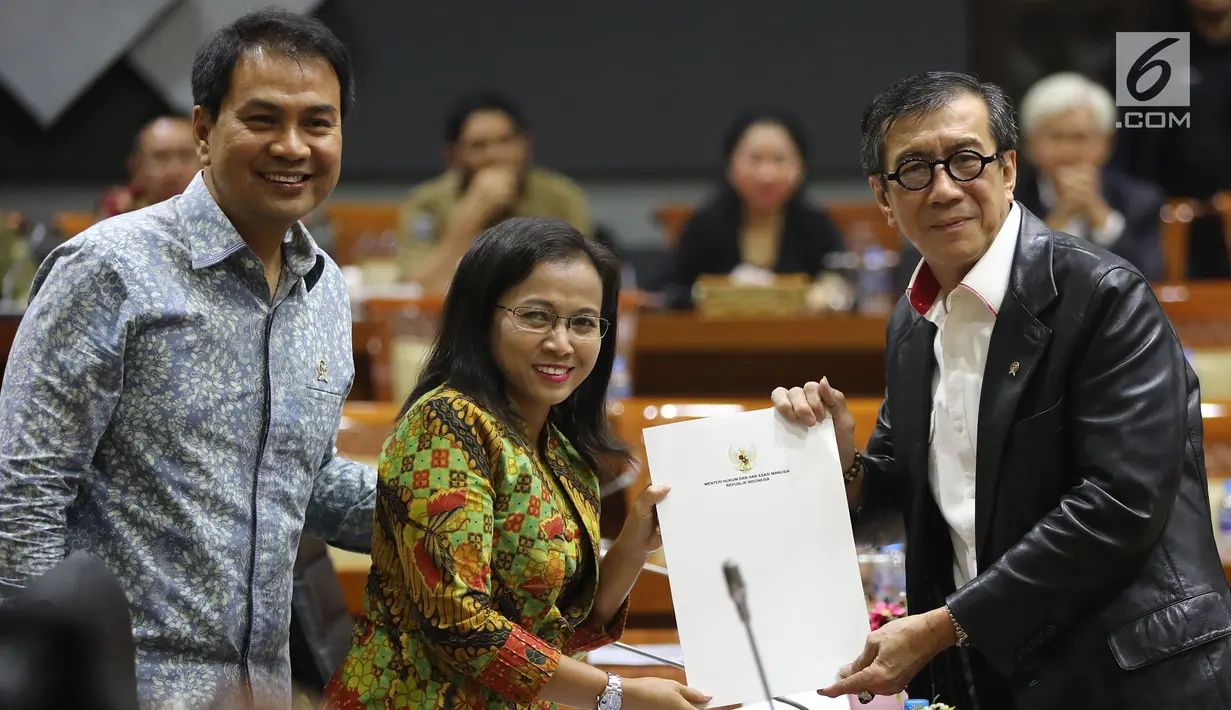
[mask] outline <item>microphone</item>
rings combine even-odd
[[[802,705],[785,697],[772,697],[769,689],[768,682],[750,625],[750,615],[747,604],[746,590],[741,573],[736,563],[729,560],[723,564],[723,571],[729,594],[736,606],[738,614],[745,628],[761,682],[769,704],[770,710],[774,709],[774,700],[801,710],[809,710]],[[863,691],[858,694],[858,699],[862,705],[873,701],[873,695],[867,691]]]
[[[736,607],[739,616],[747,634],[757,670],[770,710],[774,710],[774,699],[769,689],[768,682],[750,624],[750,615],[747,607],[746,590],[740,569],[735,562],[728,560],[723,564],[723,571],[729,594]]]
[[[751,628],[750,615],[747,604],[746,590],[741,573],[736,563],[729,560],[723,564],[723,571],[729,594],[736,606],[737,612],[746,631],[758,673],[770,710],[774,710],[774,701],[802,710],[809,710],[804,706],[787,698],[779,697],[773,697],[769,689],[768,681]]]
[[[746,589],[738,566],[732,561],[728,560],[723,566],[723,571],[729,594],[736,606],[741,621],[747,626],[750,622],[750,617],[746,602]]]

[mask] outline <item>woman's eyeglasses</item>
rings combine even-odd
[[[556,325],[559,321],[565,321],[568,333],[577,340],[595,340],[603,338],[608,330],[610,323],[607,319],[592,315],[560,316],[546,309],[534,307],[522,307],[510,308],[496,304],[498,308],[508,312],[514,325],[519,329],[540,334],[545,334],[555,329]]]

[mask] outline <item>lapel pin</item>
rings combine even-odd
[[[320,382],[327,382],[328,373],[328,369],[326,361],[322,359],[317,364],[317,380]]]
[[[1009,374],[1012,376],[1016,376],[1020,366],[1020,362],[1014,361],[1009,368]]]

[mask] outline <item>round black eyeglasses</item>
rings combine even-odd
[[[896,182],[906,190],[917,191],[928,188],[934,180],[935,166],[942,165],[950,178],[958,182],[969,182],[978,178],[988,164],[1000,158],[1000,152],[985,156],[973,150],[960,150],[943,159],[926,160],[921,158],[907,160],[901,163],[894,173],[882,173],[882,178]]]

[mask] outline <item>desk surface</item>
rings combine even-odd
[[[738,397],[767,397],[775,387],[796,385],[826,375],[849,396],[862,397],[880,396],[885,386],[884,353],[886,318],[846,316],[741,319],[709,318],[693,313],[644,313],[637,316],[632,352],[631,373],[634,393],[639,396]]]
[[[634,391],[643,396],[677,396],[764,397],[775,386],[815,379],[820,372],[841,383],[850,396],[879,396],[884,386],[883,355],[886,317],[849,316],[711,319],[692,312],[658,312],[638,310],[638,299],[632,293],[625,298],[626,316],[636,320],[631,344]],[[353,335],[357,376],[351,399],[383,399],[392,392],[389,388],[394,320],[408,313],[427,313],[439,308],[439,299],[373,298],[365,302],[373,318],[356,318]],[[1198,282],[1154,285],[1160,301],[1188,349],[1231,348],[1231,282]],[[21,317],[17,315],[0,315],[0,355],[7,354]]]
[[[733,353],[799,352],[882,352],[884,347],[887,318],[849,315],[803,318],[714,319],[691,313],[644,313],[637,316],[634,347],[637,354],[726,352]]]

